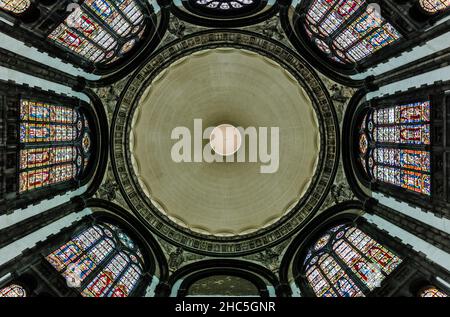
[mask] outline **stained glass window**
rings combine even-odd
[[[359,153],[360,159],[363,163],[363,167],[371,177],[377,181],[401,187],[407,190],[429,196],[431,192],[431,153],[423,147],[431,144],[430,125],[430,117],[431,105],[429,100],[411,103],[378,108],[370,112],[370,118],[366,125],[367,115],[364,119],[360,128],[359,141]]]
[[[305,22],[305,31],[319,50],[326,54],[332,60],[342,63],[351,63],[360,62],[382,48],[387,46],[397,41],[401,38],[401,34],[388,22],[379,13],[374,6],[368,6],[364,0],[315,0],[308,9]]]
[[[107,64],[116,60],[131,50],[141,38],[144,27],[144,17],[142,9],[136,0],[86,0],[83,4],[72,12],[48,37],[53,42],[94,63],[103,63]]]
[[[126,297],[132,292],[138,283],[142,275],[142,252],[128,235],[117,226],[106,223],[101,223],[90,227],[77,234],[69,241],[49,254],[46,259],[62,276],[68,280],[72,279],[75,275],[79,285],[76,285],[82,296],[89,297]]]
[[[0,290],[0,297],[26,297],[26,293],[25,289],[21,286],[19,285],[13,284],[1,289]]]
[[[446,10],[450,5],[450,0],[419,0],[419,3],[422,9],[423,9],[427,12],[432,13],[436,13],[440,11]]]
[[[19,14],[23,13],[29,8],[31,4],[30,0],[0,0],[0,8],[6,11],[13,12],[11,13]]]
[[[314,293],[319,297],[362,297],[379,286],[382,281],[397,268],[402,260],[387,248],[383,246],[359,229],[349,225],[340,225],[330,229],[317,240],[308,251],[304,267],[306,278]]]
[[[419,293],[419,297],[448,297],[448,295],[443,292],[439,290],[435,287],[431,286],[424,289]]]
[[[87,166],[89,160],[91,144],[89,134],[89,129],[86,125],[86,118],[75,108],[27,99],[20,99],[20,137],[21,149],[19,155],[19,192],[21,193],[69,181],[77,178]]]
[[[231,10],[241,9],[249,6],[255,4],[254,0],[196,0],[195,3],[200,6],[211,9],[216,9],[224,11]]]

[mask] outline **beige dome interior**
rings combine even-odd
[[[316,116],[310,98],[296,80],[277,63],[261,55],[245,50],[230,48],[221,48],[202,51],[182,58],[165,69],[150,85],[143,94],[133,119],[130,143],[134,171],[144,192],[156,207],[173,221],[198,233],[220,236],[230,236],[250,233],[274,223],[291,210],[307,190],[315,171],[319,155],[320,135]],[[203,119],[203,129],[227,123],[237,127],[279,127],[279,168],[277,172],[269,174],[260,173],[261,162],[251,162],[175,163],[171,157],[171,149],[178,140],[171,139],[172,130],[177,127],[186,127],[193,131],[194,119]],[[203,140],[204,146],[209,140]]]

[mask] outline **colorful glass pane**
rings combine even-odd
[[[98,243],[93,247],[84,255],[77,260],[78,261],[73,262],[75,266],[79,269],[80,273],[79,277],[82,282],[95,268],[98,265],[113,251],[114,243],[108,239],[104,239]],[[63,274],[64,277],[68,278],[72,272],[65,272]]]
[[[196,5],[204,7],[210,9],[216,9],[225,11],[226,10],[234,10],[244,8],[252,4],[254,4],[254,0],[196,0],[195,3]]]
[[[56,250],[49,254],[46,258],[58,271],[62,271],[65,268],[77,258],[85,251],[100,240],[102,237],[102,232],[98,227],[94,226],[88,228],[74,237],[74,238]]]
[[[109,293],[107,297],[127,297],[137,284],[139,280],[142,273],[139,267],[135,265],[131,265],[125,272],[120,279],[114,286]]]
[[[124,297],[129,295],[137,284],[142,274],[142,269],[135,256],[127,250],[129,246],[133,246],[139,257],[143,257],[141,251],[135,247],[134,242],[116,226],[106,223],[90,226],[75,236],[68,242],[47,256],[46,259],[69,281],[74,282],[74,276],[79,283],[76,287],[80,287],[80,283],[84,281],[88,285],[79,291],[82,295],[88,297]],[[122,235],[116,235],[118,239],[127,241],[121,247],[116,244],[117,240],[111,231],[122,232]],[[95,269],[100,270],[99,273],[92,276]]]
[[[120,11],[116,8],[115,4],[118,4],[126,2],[132,2],[135,6],[134,1],[116,0],[118,1],[108,0],[86,0],[84,3],[89,10],[90,10],[101,19],[115,31],[118,35],[122,37],[126,35],[131,32],[131,26],[129,22],[122,16]]]
[[[90,149],[91,143],[91,141],[88,133],[85,133],[82,140],[82,145],[83,151],[84,153],[88,153]]]
[[[122,231],[117,231],[117,235],[119,239],[122,243],[123,244],[130,249],[133,250],[135,249],[135,245],[132,239],[126,234]]]
[[[345,235],[349,242],[368,258],[381,267],[386,274],[390,274],[401,263],[401,259],[395,255],[389,250],[378,243],[366,234],[360,230],[354,227],[347,230]]]
[[[326,276],[341,297],[359,297],[364,296],[361,290],[357,287],[352,279],[345,273],[343,269],[336,261],[332,256],[328,255],[323,255],[319,261],[319,265],[322,271]]]
[[[399,186],[401,186],[400,175],[400,169],[396,168],[389,167],[383,166],[375,166],[374,169],[373,173],[376,180],[394,185]]]
[[[117,42],[111,34],[103,27],[97,23],[86,13],[80,8],[78,8],[68,16],[65,21],[66,25],[82,34],[93,42],[100,46],[105,50],[110,50],[114,48],[117,44]]]
[[[426,11],[430,13],[436,13],[440,11],[442,11],[450,7],[450,0],[419,0],[419,3],[422,8]]]
[[[339,0],[337,4],[332,8],[321,22],[318,27],[320,31],[324,35],[331,35],[339,27],[352,16],[355,12],[365,1],[363,0]]]
[[[423,290],[419,293],[419,297],[448,297],[448,295],[443,292],[439,290],[435,287],[429,287]]]
[[[430,187],[431,179],[431,175],[410,171],[402,171],[401,176],[401,187],[406,189],[412,191],[427,195],[431,195],[431,185]]]
[[[393,43],[398,40],[401,36],[399,32],[389,23],[384,23],[383,27],[372,33],[361,43],[366,44],[364,48],[360,46],[356,47],[355,45],[354,49],[349,51],[348,56],[352,61],[358,61],[372,54],[382,48]]]
[[[133,25],[137,25],[143,21],[143,15],[140,8],[136,2],[137,1],[131,0],[114,0],[115,4],[117,5],[119,10],[123,12]],[[253,1],[251,0],[235,0],[243,2],[247,1]],[[140,29],[136,29],[133,33],[138,32],[136,31]]]
[[[330,229],[329,230],[329,231],[334,233],[338,231],[346,225],[338,225]]]
[[[312,246],[308,251],[308,257],[304,263],[307,280],[317,296],[344,296],[348,297],[365,296],[359,285],[364,284],[368,290],[372,290],[380,286],[380,283],[401,263],[401,259],[389,250],[358,229],[354,227],[343,225],[338,225],[328,230],[323,236],[328,243],[329,239],[333,236],[333,244],[331,249],[316,248],[317,243]],[[353,274],[348,274],[350,270]]]
[[[367,137],[365,133],[361,133],[363,134],[360,134],[359,143],[359,150],[361,155],[366,155],[368,148],[368,141]]]
[[[142,10],[135,0],[85,0],[81,7],[76,8],[48,37],[53,42],[70,50],[74,53],[94,63],[110,63],[118,58],[117,54],[125,54],[136,44],[139,38],[130,38],[132,34],[136,34],[143,31],[144,16]],[[125,45],[118,48],[118,39],[127,40]]]
[[[27,297],[25,289],[21,286],[19,285],[13,284],[11,285],[10,285],[1,289],[0,290],[0,297]]]
[[[102,238],[103,234],[102,230],[97,226],[92,226],[85,230],[81,233],[77,235],[72,240],[84,250],[88,249],[89,248]]]
[[[82,249],[76,244],[72,241],[70,241],[65,244],[59,248],[48,255],[46,259],[56,270],[61,271],[67,267],[67,265],[74,261],[78,257],[82,254]]]
[[[431,195],[431,179],[430,175],[391,167],[383,166],[374,166],[374,176],[377,180],[394,185],[404,188],[408,190],[416,192],[427,195]]]
[[[67,125],[54,124],[50,124],[34,123],[26,122],[20,124],[20,139],[21,143],[48,142],[61,142],[74,141],[77,137],[78,134],[75,126]]]
[[[376,12],[373,8],[369,8],[353,22],[341,33],[336,37],[334,42],[337,47],[341,49],[345,49],[357,41],[362,39],[370,32],[376,29],[381,26],[384,21],[377,11]]]
[[[75,178],[78,170],[75,164],[64,164],[60,165],[28,171],[21,172],[19,175],[19,192],[24,192],[63,182],[68,181]]]
[[[317,251],[321,249],[327,244],[330,239],[330,234],[326,234],[321,237],[320,237],[314,246],[314,250]]]
[[[128,265],[129,260],[125,253],[122,252],[115,255],[114,257],[106,266],[88,285],[82,292],[81,294],[86,297],[103,297],[107,295],[111,287],[115,281]]]
[[[42,167],[50,165],[70,162],[74,161],[77,157],[77,152],[76,147],[70,146],[65,146],[61,147],[49,148],[50,147],[42,148],[38,148],[24,149],[20,151],[20,169],[34,168],[38,167]]]
[[[78,117],[77,111],[73,109],[68,107],[52,105],[44,102],[40,102],[23,99],[20,102],[20,119],[23,121],[54,122],[55,123],[75,123]]]
[[[77,147],[81,146],[79,139],[83,126],[84,117],[74,108],[27,99],[20,99],[20,119],[19,132],[20,142],[25,145],[19,154],[20,159],[19,166],[21,171],[19,178],[20,192],[26,191],[74,179],[81,170],[83,160],[86,165],[88,160],[83,158],[83,154],[89,156],[90,140],[86,151],[82,153]]]
[[[0,0],[0,8],[6,11],[8,11],[16,14],[20,14],[24,12],[29,8],[31,4],[31,0]]]
[[[48,38],[58,44],[72,51],[77,54],[82,56],[94,62],[102,62],[105,58],[105,54],[103,50],[89,41],[83,36],[78,34],[74,31],[64,24],[60,24],[51,34],[49,34]]]
[[[327,54],[331,54],[331,50],[327,44],[323,41],[315,37],[314,42],[319,49],[320,50],[324,53]]]
[[[338,1],[336,0],[315,0],[311,5],[308,11],[307,16],[308,20],[315,24],[319,22],[327,13],[330,8]]]
[[[123,54],[127,53],[128,52],[134,47],[137,42],[137,40],[135,39],[133,39],[124,44],[120,50],[120,53]]]
[[[314,43],[334,61],[342,63],[357,62],[371,55],[380,49],[395,42],[401,38],[401,34],[389,23],[383,19],[379,12],[372,6],[367,6],[365,10],[361,12],[360,8],[367,3],[365,0],[354,0],[350,1],[346,0],[317,0],[312,3],[308,9],[305,23],[307,32],[312,39],[315,34]],[[328,40],[332,43],[333,51],[329,48],[324,50],[324,46],[318,44],[327,42]]]
[[[380,125],[386,125],[408,123],[413,123],[430,122],[430,112],[431,108],[430,101],[425,101],[423,102],[418,102],[390,107],[383,108],[374,110],[373,115],[374,123]]]
[[[338,296],[325,278],[320,270],[317,266],[312,266],[308,271],[306,274],[307,279],[309,283],[318,297],[336,297]]]
[[[375,162],[379,165],[387,165],[395,167],[399,167],[407,169],[412,169],[418,171],[427,172],[431,172],[430,161],[430,152],[426,151],[410,150],[405,149],[389,148],[376,148],[374,151],[374,156]]]
[[[113,250],[115,246],[115,243],[111,240],[107,238],[104,238],[104,239],[95,245],[94,247],[89,250],[88,255],[94,262],[94,263],[98,264],[102,262]]]
[[[412,144],[416,144],[418,145],[423,144],[427,145],[430,144],[430,124],[423,124],[421,125],[406,125],[386,126],[376,127],[373,133],[373,137],[376,142],[385,143]]]
[[[377,180],[398,186],[411,191],[427,195],[431,195],[431,176],[427,173],[431,173],[431,155],[429,151],[399,148],[386,148],[395,144],[405,144],[413,147],[416,145],[427,145],[431,144],[430,126],[430,118],[431,108],[430,101],[422,101],[382,108],[374,110],[371,116],[373,123],[371,127],[373,140],[378,143],[373,152],[373,158],[369,159],[376,164],[373,168],[373,176]],[[386,143],[391,145],[382,145]]]
[[[381,272],[376,271],[372,268],[372,264],[350,245],[347,241],[340,240],[332,247],[336,253],[344,262],[356,275],[361,281],[365,283],[367,287],[371,290],[373,290],[375,285],[374,280],[380,282],[385,278]]]

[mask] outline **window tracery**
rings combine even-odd
[[[317,47],[321,51],[331,59],[337,62],[344,64],[357,63],[369,57],[379,50],[400,40],[402,36],[391,23],[385,20],[374,6],[367,5],[365,0],[316,0],[308,7],[305,21],[304,21],[306,33]]]
[[[448,297],[448,295],[443,292],[439,290],[436,287],[432,286],[431,286],[424,289],[419,293],[419,297]]]
[[[359,152],[360,160],[367,175],[377,181],[400,187],[410,191],[426,195],[431,195],[431,152],[424,147],[431,145],[430,128],[430,118],[431,104],[429,100],[379,108],[371,111],[364,118],[361,125],[359,135]]]
[[[450,0],[419,0],[419,4],[423,10],[424,10],[429,13],[433,14],[442,11],[446,10],[450,5]]]
[[[0,8],[6,11],[16,14],[21,14],[25,12],[31,5],[31,4],[30,0],[0,0]]]
[[[86,0],[81,6],[77,8],[54,30],[47,36],[51,41],[94,63],[103,63],[108,64],[112,63],[132,49],[139,41],[143,37],[144,25],[144,14],[142,9],[136,1],[132,0]]]
[[[304,263],[304,271],[308,282],[317,297],[362,297],[379,286],[381,282],[399,266],[402,260],[390,250],[376,241],[359,229],[350,225],[340,225],[332,228],[325,232],[308,251]]]
[[[27,297],[26,290],[21,286],[16,284],[12,284],[8,286],[1,289],[0,290],[0,297]]]
[[[75,275],[79,282],[78,289],[83,297],[126,297],[135,289],[143,273],[142,258],[142,254],[140,250],[131,238],[116,226],[105,223],[99,223],[88,228],[76,235],[69,241],[48,255],[46,259],[51,265],[67,279],[71,279]]]
[[[90,131],[86,124],[87,120],[83,114],[74,108],[28,99],[20,99],[20,120],[19,131],[21,148],[19,155],[19,192],[22,193],[73,180],[80,176],[88,164],[91,150]]]

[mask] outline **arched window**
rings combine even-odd
[[[419,292],[419,297],[448,297],[448,295],[443,292],[439,290],[435,287],[434,286],[430,286],[425,288]]]
[[[143,11],[137,1],[131,0],[86,0],[81,6],[77,8],[54,30],[47,36],[51,41],[94,63],[99,63],[110,64],[131,50],[142,37],[144,32],[144,16]]]
[[[429,196],[431,195],[431,154],[427,148],[430,144],[430,115],[431,107],[429,99],[405,104],[378,108],[373,110],[369,110],[369,114],[364,117],[360,130],[359,143],[360,160],[369,177],[378,182],[385,183],[403,188],[407,190]]]
[[[48,255],[45,259],[62,274],[70,284],[77,288],[83,297],[127,297],[136,287],[142,275],[143,269],[143,259],[141,251],[128,235],[116,226],[106,223],[99,223],[88,228],[76,235],[69,241]]]
[[[314,0],[307,10],[306,18],[304,23],[306,33],[317,48],[334,61],[344,64],[355,63],[360,62],[369,57],[377,51],[397,41],[401,38],[401,34],[388,22],[382,17],[375,6],[367,5],[366,1],[362,0]]]
[[[31,4],[30,0],[0,0],[0,8],[6,11],[7,11],[11,12],[15,14],[19,14],[23,13],[29,8]]]
[[[249,7],[255,4],[256,0],[195,0],[195,4],[202,7],[210,9],[215,9],[225,11],[230,11],[237,10]]]
[[[433,14],[442,11],[446,10],[450,5],[450,0],[419,0],[420,7],[427,12]]]
[[[74,108],[41,101],[21,98],[20,103],[20,120],[19,131],[21,147],[19,157],[19,193],[23,193],[49,186],[77,179],[83,172],[89,161],[91,146],[90,131],[87,119],[81,112]]]
[[[381,282],[399,266],[401,259],[388,249],[380,244],[362,231],[350,225],[339,225],[330,229],[320,237],[308,251],[304,263],[304,272],[308,283],[318,297],[359,297],[364,296],[379,286]]]
[[[25,289],[21,286],[16,284],[12,284],[8,286],[1,289],[0,290],[0,297],[26,297],[27,295]]]

